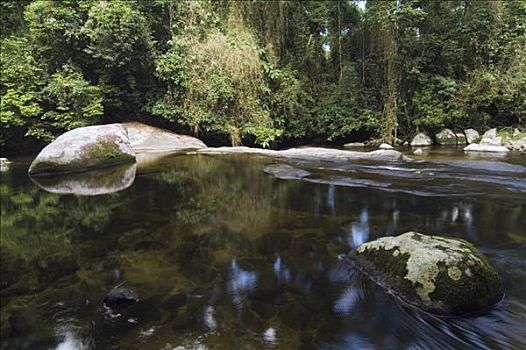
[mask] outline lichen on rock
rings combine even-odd
[[[363,272],[380,285],[386,288],[401,299],[426,311],[438,314],[455,315],[467,313],[482,309],[499,301],[503,295],[498,275],[484,256],[465,240],[435,236],[429,236],[414,232],[408,232],[399,236],[393,237],[383,237],[374,241],[363,244],[349,254],[350,257]]]

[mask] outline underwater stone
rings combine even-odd
[[[486,258],[474,246],[462,239],[430,236],[415,232],[408,232],[396,237],[385,237],[363,244],[348,254],[350,258],[360,270],[378,284],[406,302],[430,313],[441,315],[461,315],[481,311],[500,301],[504,297],[499,277],[497,273]]]
[[[113,309],[124,308],[133,305],[139,301],[139,298],[135,292],[130,289],[126,288],[115,288],[108,293],[104,299],[104,304],[108,307]]]

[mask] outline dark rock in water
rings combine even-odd
[[[108,307],[113,309],[120,308],[124,308],[133,305],[139,301],[139,299],[136,293],[130,289],[126,288],[115,288],[107,294],[104,300],[104,304]]]
[[[415,232],[408,232],[396,237],[385,237],[363,244],[348,254],[358,268],[374,281],[404,301],[430,313],[441,315],[460,315],[482,311],[500,301],[504,297],[499,276],[487,259],[472,245],[465,240],[425,235]]]
[[[297,168],[287,164],[273,164],[265,167],[264,172],[272,175],[278,178],[283,179],[294,179],[303,178],[309,176],[310,172]]]

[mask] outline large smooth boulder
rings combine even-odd
[[[498,145],[488,144],[480,144],[472,143],[464,148],[464,151],[483,152],[504,153],[505,153],[509,151],[506,147]]]
[[[464,130],[464,135],[465,133],[467,143],[470,144],[476,142],[480,140],[480,136],[478,132],[476,130],[469,128],[471,129],[468,129]]]
[[[42,150],[33,161],[29,169],[29,173],[34,176],[41,175],[49,175],[75,172],[104,167],[112,165],[135,161],[135,154],[131,146],[125,129],[121,126],[117,124],[91,126],[78,128],[64,133]]]
[[[441,131],[435,135],[436,142],[440,145],[456,145],[457,143],[457,138],[455,133],[449,129],[446,128]]]
[[[485,132],[482,137],[480,141],[480,144],[501,146],[502,144],[502,138],[497,135],[497,130],[498,129],[494,128]]]
[[[412,140],[410,144],[412,145],[410,146],[430,146],[432,143],[432,141],[430,137],[424,133],[418,133]]]
[[[139,153],[148,152],[181,152],[200,149],[207,147],[202,141],[194,137],[176,134],[170,131],[136,122],[122,123],[121,125],[126,129],[130,143],[135,152]]]
[[[442,315],[461,315],[481,311],[499,302],[504,297],[499,276],[490,263],[473,245],[462,239],[430,236],[415,232],[408,232],[396,237],[384,237],[361,245],[349,253],[350,258],[358,268],[374,281],[402,300],[427,312]]]

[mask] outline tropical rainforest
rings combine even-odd
[[[370,138],[392,143],[398,138],[409,137],[420,131],[433,132],[445,127],[456,129],[512,126],[525,128],[526,120],[526,1],[440,0],[295,1],[163,0],[108,1],[104,0],[66,0],[56,1],[4,0],[0,2],[1,40],[1,131],[0,142],[4,153],[18,153],[37,149],[65,131],[82,126],[135,120],[200,137],[208,144],[254,145],[273,148],[302,143],[332,143]]]

